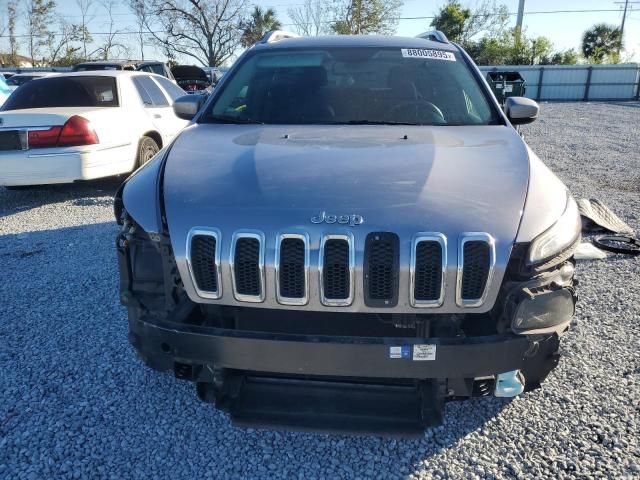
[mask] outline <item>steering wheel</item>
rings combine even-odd
[[[385,116],[385,119],[391,121],[399,121],[398,118],[401,118],[406,121],[415,121],[415,123],[426,123],[445,124],[446,121],[442,112],[437,106],[430,102],[420,99],[416,99],[401,103],[390,109]]]

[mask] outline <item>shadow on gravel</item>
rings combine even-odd
[[[76,206],[108,206],[112,204],[112,199],[117,189],[125,179],[125,175],[103,179],[69,184],[47,185],[34,186],[17,190],[0,187],[0,218],[17,213],[23,212],[46,205],[69,201]]]

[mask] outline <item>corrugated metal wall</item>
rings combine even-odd
[[[640,64],[624,64],[622,65],[537,65],[529,66],[517,65],[481,66],[480,70],[485,74],[491,71],[518,71],[526,81],[526,96],[536,100],[640,100]]]

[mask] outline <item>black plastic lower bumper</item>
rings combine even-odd
[[[280,374],[307,375],[339,377],[413,379],[448,378],[469,378],[486,376],[522,368],[534,344],[529,338],[515,335],[437,339],[354,337],[327,337],[261,333],[170,324],[154,324],[135,320],[131,325],[131,341],[151,366],[161,370],[172,369],[174,362],[214,366],[218,368]]]

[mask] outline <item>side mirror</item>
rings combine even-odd
[[[505,112],[510,121],[514,125],[519,125],[531,123],[537,119],[539,111],[539,105],[534,101],[525,97],[507,97],[505,104]]]
[[[192,120],[199,110],[202,103],[201,95],[197,95],[185,95],[176,99],[173,104],[173,108],[175,115],[179,118],[186,120]]]

